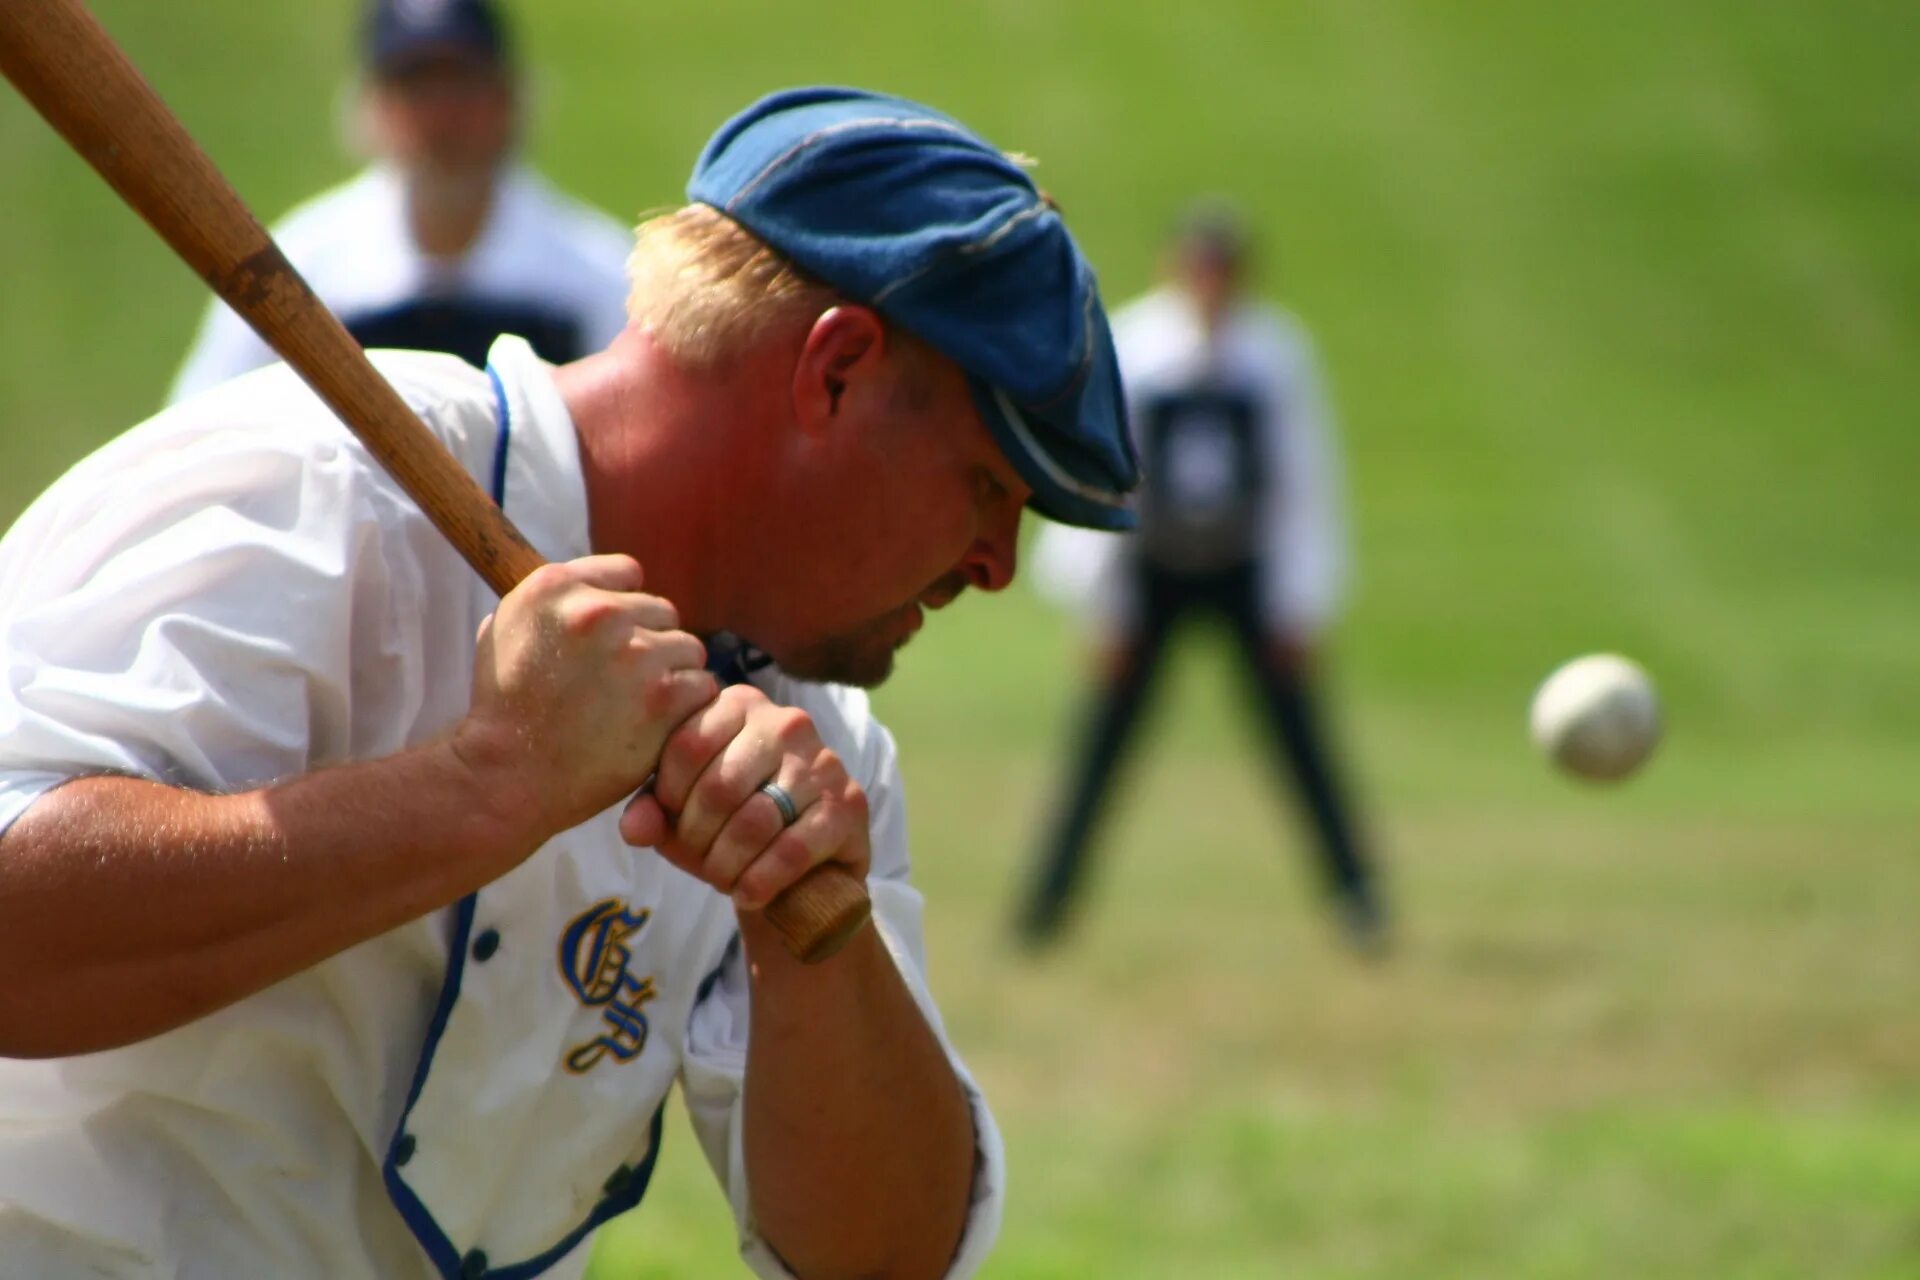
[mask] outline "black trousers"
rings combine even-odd
[[[1316,833],[1324,880],[1350,912],[1349,922],[1378,923],[1372,872],[1362,852],[1319,722],[1305,673],[1278,658],[1260,608],[1257,565],[1200,575],[1171,572],[1140,560],[1135,567],[1141,616],[1122,667],[1097,691],[1083,724],[1068,801],[1056,811],[1019,924],[1030,941],[1044,941],[1057,931],[1082,880],[1087,851],[1116,775],[1127,754],[1175,633],[1211,615],[1226,623],[1254,686],[1265,732],[1281,771],[1289,775]]]

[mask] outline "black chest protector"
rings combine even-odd
[[[390,307],[342,316],[346,328],[365,347],[434,351],[455,355],[477,367],[484,366],[493,341],[508,333],[525,339],[539,356],[550,363],[566,363],[585,355],[580,325],[576,317],[529,299],[456,297],[410,299]]]
[[[1165,567],[1190,572],[1216,570],[1248,562],[1256,555],[1270,472],[1261,425],[1267,406],[1248,388],[1214,384],[1148,395],[1139,406],[1145,471],[1141,511],[1141,548],[1149,559]]]

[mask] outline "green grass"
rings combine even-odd
[[[1035,965],[1004,945],[1004,916],[1051,789],[1081,671],[1066,627],[1025,596],[969,604],[918,639],[881,702],[905,755],[938,990],[1010,1140],[1013,1194],[992,1276],[1920,1276],[1920,503],[1920,231],[1920,15],[1908,3],[1284,4],[1229,0],[1178,9],[1126,0],[880,6],[729,1],[707,7],[550,0],[523,7],[540,70],[536,158],[567,185],[625,213],[670,202],[705,131],[753,94],[787,83],[841,79],[926,96],[1034,155],[1117,297],[1148,282],[1156,233],[1188,192],[1230,189],[1269,229],[1274,281],[1318,331],[1346,420],[1363,586],[1336,645],[1340,724],[1393,872],[1406,938],[1389,965],[1348,962],[1313,909],[1291,814],[1271,797],[1215,648],[1184,661],[1104,849],[1088,921],[1072,949]],[[199,290],[15,101],[0,99],[0,517],[156,399],[188,338]],[[168,6],[99,0],[98,10],[258,207],[273,213],[348,169],[329,141],[350,8],[203,2],[190,23]],[[1621,791],[1585,791],[1550,777],[1526,751],[1521,719],[1533,683],[1564,656],[1599,647],[1633,652],[1661,681],[1673,733],[1647,775]],[[640,1211],[607,1234],[595,1277],[732,1275],[727,1215],[682,1126]]]

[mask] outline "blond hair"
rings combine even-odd
[[[629,259],[629,319],[649,332],[676,361],[696,368],[725,363],[783,327],[807,325],[843,300],[833,289],[807,276],[744,227],[710,206],[694,204],[644,220],[636,230],[636,242]]]

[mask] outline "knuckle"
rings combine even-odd
[[[663,774],[674,776],[689,776],[709,758],[713,750],[708,736],[699,726],[689,723],[667,737],[662,753],[660,767]]]
[[[640,628],[629,633],[623,646],[623,655],[636,666],[656,675],[670,673],[676,670],[676,665],[670,659],[671,651],[658,634]]]
[[[847,825],[864,829],[870,815],[870,807],[866,801],[866,795],[856,783],[847,783],[833,798],[833,815]]]
[[[706,812],[723,816],[737,815],[753,792],[746,782],[723,767],[716,767],[706,771],[693,786],[689,798],[688,807],[697,805]]]
[[[722,689],[717,698],[727,710],[743,713],[752,712],[757,700],[764,699],[765,695],[751,685],[745,684],[734,684]]]
[[[649,719],[662,719],[674,715],[691,704],[698,705],[694,700],[702,692],[698,676],[689,672],[670,671],[648,678],[642,689],[642,709]]]
[[[722,893],[730,893],[737,884],[745,868],[721,842],[716,841],[694,874]]]
[[[543,598],[559,592],[573,581],[573,576],[568,567],[558,563],[545,563],[529,573],[520,585],[520,589],[535,598]]]
[[[801,839],[794,835],[776,841],[768,848],[764,858],[783,879],[790,881],[798,878],[812,867],[814,860],[812,853]]]
[[[652,619],[655,624],[651,629],[665,632],[678,631],[681,625],[681,618],[676,606],[662,597],[648,595],[636,596],[636,607],[645,611]]]
[[[637,627],[628,632],[623,650],[638,663],[651,667],[662,666],[661,657],[668,647],[662,635],[644,628]]]
[[[769,716],[769,726],[782,744],[797,744],[813,739],[814,733],[811,717],[799,709],[790,707],[778,707]]]
[[[740,835],[743,843],[755,851],[765,848],[779,837],[785,824],[770,800],[764,805],[756,804],[744,806],[736,819],[740,826]]]
[[[584,590],[568,592],[555,602],[556,615],[567,634],[577,637],[584,637],[592,634],[607,622],[613,613],[612,604],[605,596]]]
[[[811,762],[811,771],[816,779],[820,781],[824,789],[838,789],[848,783],[848,775],[843,762],[836,752],[823,746],[814,755]]]
[[[704,669],[708,658],[706,646],[698,637],[684,630],[674,630],[664,634],[670,644],[685,652],[685,666]]]

